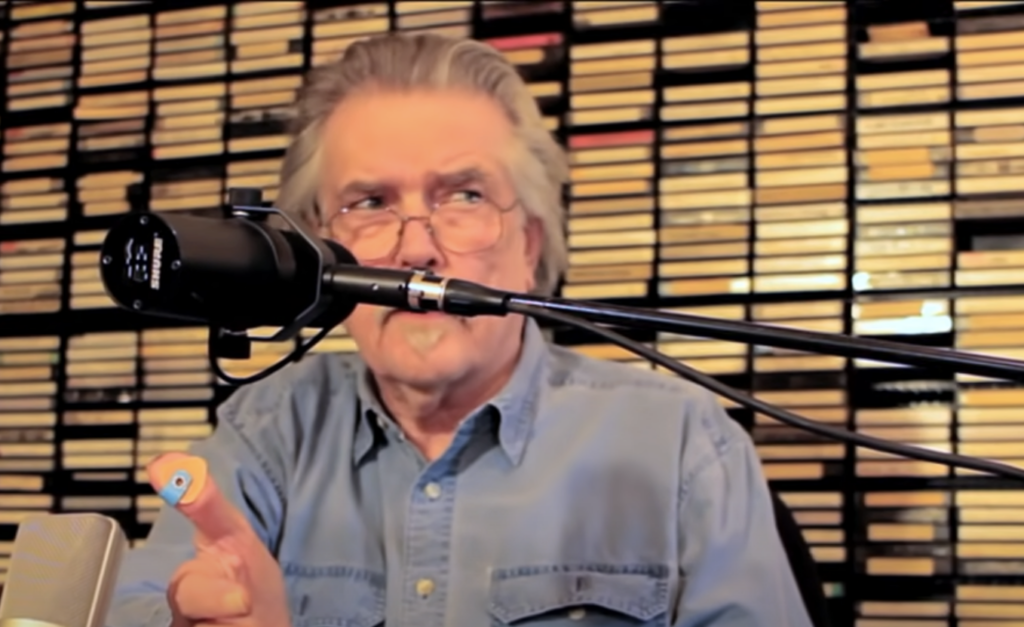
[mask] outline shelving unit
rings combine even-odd
[[[1024,357],[1024,2],[950,2],[683,0],[604,2],[242,2],[78,2],[2,3],[3,89],[0,227],[0,555],[9,549],[18,520],[30,511],[98,511],[114,517],[140,542],[158,507],[144,476],[144,463],[159,451],[181,448],[211,430],[215,405],[232,392],[205,364],[206,330],[114,309],[99,284],[96,255],[106,229],[128,211],[217,211],[229,186],[259,187],[273,203],[290,102],[305,70],[333,59],[357,38],[391,30],[431,30],[490,41],[522,70],[552,129],[571,153],[574,176],[565,196],[572,265],[562,295]],[[821,567],[837,626],[994,627],[1024,621],[1024,485],[822,441],[732,406],[729,412],[752,431],[772,484],[794,510]],[[1024,389],[1008,382],[695,338],[633,332],[633,336],[722,380],[803,415],[882,437],[1019,464],[1024,462]],[[555,340],[591,355],[651,367],[577,332],[554,327]],[[292,348],[263,346],[251,363],[227,366],[234,375],[261,369]],[[354,350],[340,329],[322,350]]]

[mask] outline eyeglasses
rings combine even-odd
[[[391,256],[397,248],[406,225],[413,221],[423,221],[439,246],[449,252],[464,254],[480,252],[494,246],[503,234],[503,215],[518,206],[518,199],[507,207],[502,207],[475,191],[460,190],[432,202],[428,216],[408,216],[401,214],[393,205],[380,203],[375,206],[365,206],[379,197],[368,198],[342,208],[329,219],[329,226],[332,237],[347,248],[356,258],[366,261],[380,260]]]

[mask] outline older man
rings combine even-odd
[[[441,314],[411,314],[363,305],[345,323],[359,350],[357,356],[318,355],[239,391],[220,408],[216,432],[189,452],[206,465],[180,455],[155,462],[150,479],[161,490],[171,464],[209,472],[204,494],[164,508],[145,546],[127,556],[108,626],[157,627],[220,623],[274,627],[301,626],[668,625],[683,627],[805,627],[809,621],[776,532],[768,490],[750,439],[703,390],[674,378],[588,359],[546,343],[536,325],[517,316],[462,318]],[[559,193],[567,172],[563,153],[544,127],[535,103],[517,74],[497,53],[481,43],[423,35],[376,38],[352,45],[338,63],[315,70],[299,98],[294,140],[285,159],[279,203],[351,250],[362,264],[423,269],[512,291],[550,292],[567,264]]]

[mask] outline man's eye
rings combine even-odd
[[[463,204],[474,204],[478,203],[484,199],[483,194],[475,190],[466,189],[464,190],[459,190],[449,195],[448,202],[451,202]]]
[[[384,209],[386,206],[381,196],[370,196],[351,204],[350,207],[354,209],[375,210]]]

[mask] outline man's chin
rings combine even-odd
[[[449,382],[464,375],[466,364],[466,354],[459,344],[446,341],[444,334],[437,338],[422,334],[408,334],[396,343],[403,348],[393,350],[389,358],[388,370],[393,378],[413,387],[426,390]]]
[[[422,357],[426,357],[433,353],[444,341],[445,336],[455,331],[452,327],[453,320],[443,314],[438,315],[430,314],[423,315],[404,313],[394,314],[386,324],[391,327],[387,332],[393,339],[406,346],[408,350]]]

